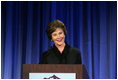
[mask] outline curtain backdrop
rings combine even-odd
[[[70,45],[79,49],[80,49],[82,58],[82,63],[85,65],[88,72],[90,78],[101,79],[105,79],[110,78],[112,79],[117,78],[117,1],[83,1],[85,2],[79,1],[47,1],[33,1],[35,2],[27,1],[12,1],[14,2],[8,1],[2,1],[1,4],[1,73],[2,79],[18,79],[22,78],[22,68],[23,64],[38,64],[42,56],[42,53],[46,50],[50,48],[50,47],[53,43],[48,40],[47,36],[45,31],[48,24],[52,21],[56,19],[63,21],[67,28],[67,34],[66,39],[65,41]]]

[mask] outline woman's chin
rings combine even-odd
[[[63,42],[61,42],[57,43],[58,46],[62,46],[63,44]]]

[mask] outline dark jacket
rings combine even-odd
[[[67,44],[66,45],[62,53],[63,54],[61,54],[55,45],[50,49],[48,51],[44,52],[42,57],[41,64],[82,64],[81,58],[81,54],[79,50],[77,48],[73,48]]]

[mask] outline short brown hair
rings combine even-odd
[[[64,23],[59,20],[55,20],[49,23],[47,28],[46,31],[47,35],[50,40],[52,39],[52,34],[57,28],[61,28],[64,32],[65,36],[67,34],[66,25],[65,27]]]

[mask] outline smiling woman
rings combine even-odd
[[[73,48],[65,42],[65,37],[67,33],[66,28],[63,22],[62,22],[58,20],[54,20],[56,21],[52,21],[48,26],[46,30],[46,31],[48,38],[54,42],[54,46],[50,49],[44,52],[43,55],[42,59],[40,63],[43,64],[82,64],[81,58],[81,54],[79,50],[77,48]]]
[[[65,44],[64,39],[65,41],[65,36],[63,30],[61,28],[57,28],[52,34],[52,41],[54,41],[56,47],[59,49],[59,50],[61,54],[64,48]]]

